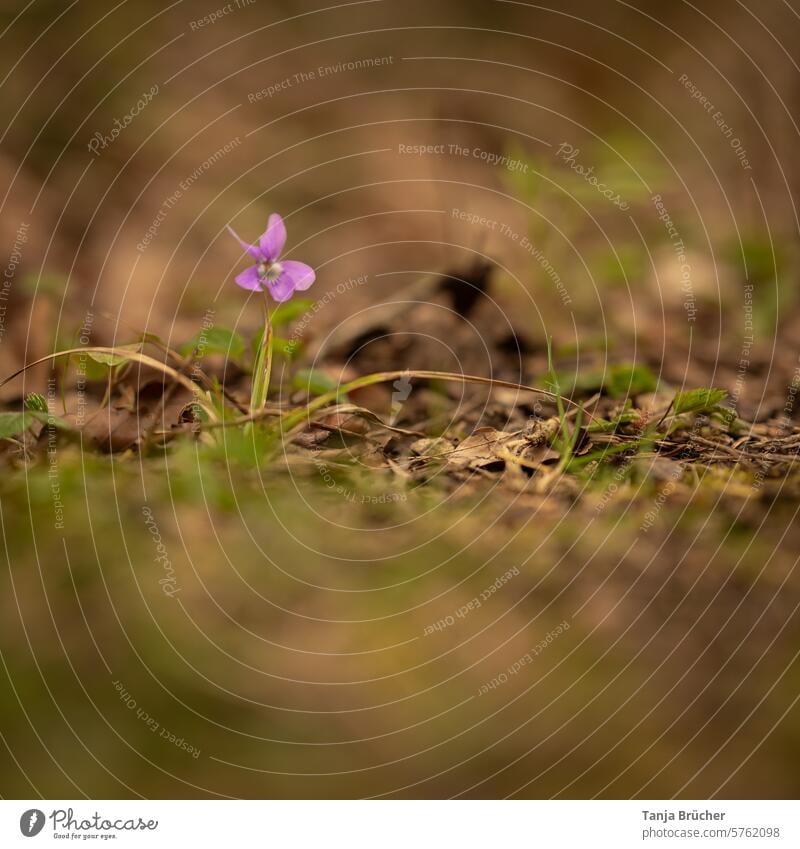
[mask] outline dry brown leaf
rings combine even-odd
[[[505,466],[505,462],[499,450],[512,439],[514,435],[488,427],[477,429],[474,433],[462,441],[446,458],[448,466],[453,469],[471,469],[502,470]]]

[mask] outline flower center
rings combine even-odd
[[[283,266],[278,262],[263,261],[258,264],[257,269],[259,277],[268,282],[273,282],[278,279],[283,272]]]

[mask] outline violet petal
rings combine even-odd
[[[287,276],[291,279],[293,289],[303,291],[309,288],[315,281],[315,272],[310,266],[301,262],[288,260],[281,263],[283,270],[283,276]]]
[[[236,284],[245,289],[253,291],[263,291],[261,287],[257,266],[251,266],[236,276],[235,279]]]
[[[279,257],[284,247],[287,237],[286,229],[281,216],[276,213],[269,215],[267,230],[261,237],[259,243],[261,251],[267,260],[276,261]]]
[[[249,244],[240,238],[232,228],[229,225],[227,228],[233,237],[238,241],[244,250],[257,260],[263,259],[262,251],[257,246]]]
[[[279,303],[285,302],[291,298],[294,293],[295,289],[294,283],[292,277],[284,271],[276,280],[268,283],[268,289],[274,300]]]

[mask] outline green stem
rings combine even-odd
[[[254,364],[250,405],[250,415],[258,414],[265,408],[268,394],[272,364],[272,344],[273,332],[269,307],[265,299],[264,306],[264,330]],[[252,427],[251,423],[248,428]]]
[[[312,413],[351,391],[379,383],[390,382],[403,377],[444,380],[486,385],[492,387],[501,387],[540,394],[555,399],[560,399],[578,410],[583,410],[581,405],[568,398],[564,398],[555,393],[541,388],[492,378],[429,370],[405,370],[375,373],[355,379],[319,396],[302,408],[285,414],[281,417],[281,431],[285,433],[302,423]],[[595,419],[593,415],[587,414],[589,419]]]

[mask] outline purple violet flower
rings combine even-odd
[[[284,302],[290,299],[295,291],[307,290],[315,282],[315,272],[311,267],[302,262],[287,260],[279,261],[287,236],[286,229],[281,215],[274,213],[269,216],[267,230],[261,237],[257,246],[244,242],[229,226],[228,229],[249,255],[256,260],[256,264],[237,275],[234,281],[243,289],[260,292],[266,288],[276,302]]]

